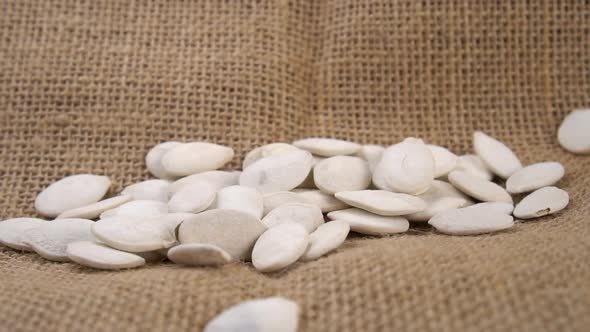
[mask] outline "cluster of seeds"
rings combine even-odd
[[[15,249],[34,251],[48,260],[73,262],[98,269],[117,269],[139,267],[150,261],[160,261],[167,258],[174,263],[201,266],[221,265],[234,261],[250,261],[260,272],[271,272],[283,269],[298,261],[314,260],[338,248],[347,238],[349,231],[375,236],[407,232],[411,223],[428,223],[440,232],[453,235],[471,235],[506,230],[514,225],[513,217],[527,219],[558,212],[568,204],[568,193],[552,186],[564,176],[564,168],[559,162],[544,162],[523,167],[515,154],[503,143],[481,132],[473,135],[474,155],[458,156],[442,146],[426,144],[421,139],[409,138],[393,146],[361,145],[348,141],[326,138],[308,138],[291,143],[273,143],[253,149],[244,158],[242,171],[219,171],[234,155],[232,148],[204,142],[166,142],[153,147],[146,156],[147,168],[156,178],[127,186],[118,196],[103,199],[111,184],[109,177],[86,174],[70,176],[50,185],[38,195],[34,205],[39,214],[56,219],[49,222],[34,218],[15,218],[0,223],[0,242]],[[513,208],[512,194],[532,192]],[[494,177],[505,181],[505,187],[493,182]]]

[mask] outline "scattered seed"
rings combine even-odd
[[[79,241],[68,244],[66,252],[70,260],[81,265],[97,269],[112,270],[133,268],[145,265],[145,259],[135,254],[129,253],[111,248],[105,245],[89,241]]]
[[[293,301],[280,297],[271,297],[268,298],[252,300],[240,303],[227,309],[208,323],[203,332],[228,332],[232,331],[265,332],[293,332],[297,331],[300,310],[298,305]]]
[[[308,232],[304,226],[298,223],[286,222],[273,227],[264,232],[256,242],[252,254],[252,262],[255,268],[261,272],[274,272],[283,269],[297,261],[303,255],[309,244],[309,237]]]
[[[558,142],[563,148],[573,153],[584,154],[590,153],[590,131],[587,129],[590,128],[590,109],[583,110],[576,110],[567,115],[560,126],[558,132]]]
[[[528,219],[535,218],[559,212],[567,206],[569,202],[569,196],[567,192],[556,187],[544,187],[533,192],[521,200],[516,206],[513,212],[514,216],[521,219]]]
[[[565,170],[562,164],[555,162],[544,162],[535,164],[522,168],[511,175],[506,182],[507,191],[512,194],[517,194],[532,191],[543,187],[550,186],[556,183],[564,176]]]
[[[85,206],[99,201],[106,193],[111,184],[109,177],[87,174],[80,174],[66,177],[52,184],[42,191],[37,197],[35,201],[35,209],[41,214],[48,217],[55,217],[66,211]]]

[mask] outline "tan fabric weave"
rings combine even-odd
[[[33,198],[44,186],[66,175],[89,172],[110,175],[114,182],[113,194],[129,183],[148,178],[142,157],[149,148],[162,140],[205,140],[233,146],[237,154],[230,167],[237,168],[245,152],[260,144],[312,136],[330,136],[365,143],[391,144],[407,136],[418,136],[461,153],[471,151],[471,132],[480,128],[511,145],[525,164],[553,159],[566,165],[567,175],[559,184],[571,194],[571,206],[557,215],[519,224],[510,232],[487,236],[453,237],[437,234],[426,228],[387,238],[355,237],[338,251],[315,262],[300,264],[280,274],[262,275],[244,263],[216,269],[190,269],[166,263],[125,272],[106,272],[44,261],[35,255],[0,249],[0,330],[10,331],[197,331],[225,307],[246,299],[280,294],[295,300],[302,306],[301,331],[588,331],[590,324],[590,157],[574,156],[558,148],[555,131],[564,115],[574,108],[590,107],[590,5],[584,1],[369,1],[365,0],[287,1],[40,1],[1,0],[0,7],[0,218],[33,215]]]

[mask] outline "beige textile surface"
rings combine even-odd
[[[237,154],[229,167],[236,168],[245,152],[257,145],[312,136],[328,136],[368,143],[391,144],[407,136],[418,136],[461,153],[471,151],[471,132],[480,128],[511,145],[525,164],[548,160],[562,161],[568,172],[559,185],[571,194],[571,205],[559,215],[517,224],[511,231],[494,235],[454,237],[437,234],[426,228],[389,238],[354,237],[335,253],[313,262],[298,265],[280,274],[262,275],[243,263],[212,269],[185,268],[167,263],[130,271],[108,272],[44,261],[35,255],[0,249],[0,329],[8,331],[197,331],[225,307],[250,298],[281,294],[297,301],[302,307],[300,331],[586,331],[590,330],[590,157],[567,154],[556,143],[556,130],[563,116],[572,109],[590,106],[590,4],[584,1],[360,1],[346,0],[306,1],[34,1],[0,0],[0,218],[33,215],[33,198],[44,186],[66,175],[85,172],[110,175],[114,182],[113,194],[129,183],[148,178],[142,158],[150,147],[164,140],[205,140],[233,146]]]

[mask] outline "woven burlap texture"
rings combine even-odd
[[[550,160],[561,161],[568,171],[559,185],[571,194],[571,205],[558,215],[516,224],[513,230],[493,235],[454,237],[437,234],[426,228],[384,238],[354,237],[337,251],[314,262],[300,263],[280,274],[258,274],[250,265],[235,263],[219,268],[187,268],[166,263],[122,272],[95,271],[72,264],[47,262],[34,255],[0,248],[0,330],[13,331],[198,331],[224,308],[247,299],[281,294],[298,302],[302,308],[300,331],[586,331],[590,328],[590,157],[568,154],[556,144],[556,130],[564,115],[575,108],[590,107],[590,5],[582,1],[369,1],[365,0],[287,1],[0,1],[0,218],[35,215],[33,204],[36,194],[51,182],[74,173],[108,174],[113,180],[112,194],[131,183],[149,178],[143,161],[146,151],[158,142],[203,140],[232,146],[237,153],[229,168],[238,168],[244,153],[261,144],[313,136],[330,136],[364,143],[391,144],[412,135],[463,153],[471,151],[472,131],[481,129],[509,144],[525,164]]]

